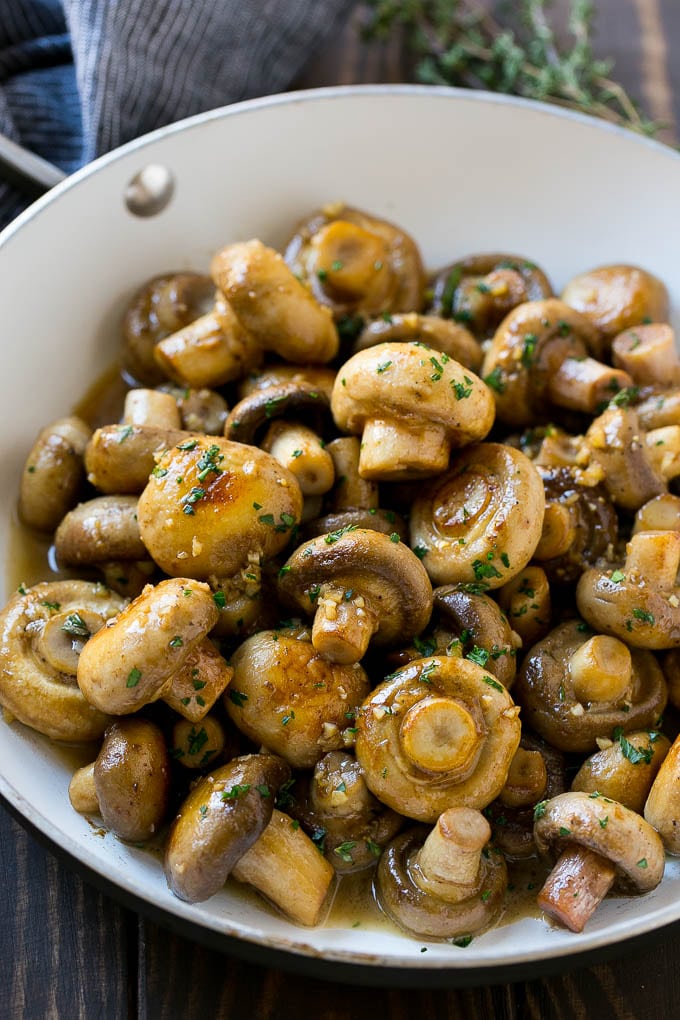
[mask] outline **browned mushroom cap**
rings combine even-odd
[[[543,567],[550,582],[575,583],[584,569],[612,552],[617,542],[618,518],[603,485],[589,486],[578,483],[574,472],[568,468],[539,469],[545,489],[546,506],[541,537],[532,557]]]
[[[635,409],[625,406],[610,406],[592,422],[584,438],[592,458],[601,468],[604,473],[603,483],[614,503],[625,510],[634,511],[654,496],[666,491],[667,487],[665,479],[652,460]]]
[[[390,537],[367,529],[349,529],[310,540],[298,547],[281,570],[278,583],[279,593],[286,603],[314,617],[312,644],[321,655],[333,662],[352,663],[361,659],[371,641],[378,645],[389,645],[399,640],[403,641],[422,631],[428,622],[432,607],[432,588],[426,572],[419,560],[395,535]]]
[[[331,663],[321,657],[304,634],[270,630],[255,634],[240,645],[231,658],[234,675],[224,697],[225,707],[238,729],[251,739],[280,755],[296,768],[311,768],[327,751],[340,749],[351,742],[355,711],[368,693],[369,681],[361,666]]]
[[[361,767],[349,751],[331,751],[318,761],[311,778],[301,777],[296,784],[294,802],[288,809],[290,814],[298,818],[338,874],[349,874],[375,865],[385,846],[403,826],[404,818],[377,800],[367,788]]]
[[[306,420],[318,431],[326,431],[331,419],[329,398],[326,392],[305,382],[289,381],[254,389],[233,407],[225,423],[224,434],[229,440],[249,444],[256,444],[259,430],[280,417],[295,420]]]
[[[644,808],[644,817],[658,832],[666,849],[673,854],[680,854],[680,739],[676,738],[665,758],[654,781]]]
[[[356,754],[365,774],[367,785],[380,800],[408,817],[433,823],[441,812],[456,804],[483,809],[500,793],[520,739],[519,711],[503,686],[480,666],[468,660],[441,656],[434,656],[415,661],[399,669],[378,686],[365,701],[357,718]]]
[[[498,419],[509,426],[533,425],[537,419],[547,420],[554,405],[592,414],[616,392],[631,385],[632,381],[626,373],[603,364],[589,355],[596,353],[598,333],[589,320],[556,298],[521,304],[507,315],[498,327],[484,361],[482,373],[493,389]]]
[[[166,847],[164,867],[168,885],[176,896],[189,902],[202,902],[218,892],[236,863],[257,840],[271,819],[277,790],[289,777],[290,769],[280,758],[266,754],[255,754],[237,758],[201,779],[183,803],[171,829]]]
[[[580,931],[614,883],[626,893],[645,893],[656,887],[663,877],[665,862],[662,842],[655,830],[641,817],[611,799],[594,794],[574,792],[563,794],[537,806],[534,836],[540,853],[553,859],[559,858],[538,897],[539,906],[554,919],[575,931]]]
[[[412,828],[395,838],[381,858],[376,875],[376,893],[379,904],[395,922],[409,933],[433,939],[449,939],[476,935],[490,927],[501,912],[507,884],[507,871],[502,854],[495,848],[486,846],[490,836],[489,824],[479,812],[462,806],[445,810],[429,834],[423,827]]]
[[[478,372],[482,362],[482,349],[473,335],[462,325],[434,315],[421,315],[413,311],[404,313],[385,313],[382,317],[369,322],[356,339],[353,349],[354,353],[384,342],[405,341],[422,341],[436,351],[443,352],[466,367]]]
[[[559,625],[529,651],[518,674],[513,691],[514,697],[521,706],[525,722],[555,747],[564,751],[590,752],[597,749],[597,737],[609,738],[618,726],[627,732],[654,726],[666,705],[666,688],[661,670],[652,654],[638,649],[629,650],[619,639],[599,635],[591,636],[587,625],[574,619]]]
[[[109,495],[96,498],[80,504],[63,518],[55,534],[55,551],[60,564],[69,565],[94,564],[117,560],[142,560],[147,558],[147,551],[140,537],[137,516],[137,498],[133,496],[113,496]]]
[[[596,566],[585,571],[577,585],[576,598],[579,611],[591,626],[604,633],[618,637],[635,647],[657,650],[680,647],[680,587],[677,583],[677,576],[680,565],[680,531],[655,531],[635,533],[629,543],[625,562],[620,569],[604,571]]]
[[[525,649],[544,637],[550,629],[552,617],[552,600],[550,586],[545,572],[542,567],[530,564],[509,582],[496,590],[495,597]]]
[[[330,405],[338,428],[351,433],[363,435],[359,470],[362,477],[380,480],[402,480],[436,474],[447,467],[451,447],[458,448],[485,437],[493,422],[493,401],[490,391],[475,374],[447,356],[419,343],[392,343],[378,345],[354,355],[338,372]]]
[[[115,424],[97,428],[85,450],[85,466],[88,473],[88,481],[102,492],[110,494],[127,494],[142,493],[156,464],[155,458],[165,450],[175,445],[191,441],[195,434],[183,431],[146,425],[127,425]]]
[[[171,755],[182,767],[190,770],[214,768],[219,759],[228,760],[237,755],[237,739],[231,728],[228,734],[219,718],[214,715],[207,715],[197,723],[186,719],[180,719],[173,725]]]
[[[479,443],[457,454],[448,471],[424,484],[413,502],[410,519],[410,545],[422,559],[429,576],[437,584],[458,583],[475,586],[469,590],[482,592],[501,586],[517,575],[528,563],[541,536],[545,501],[543,482],[533,463],[519,450],[497,443]]]
[[[562,300],[586,316],[598,330],[607,346],[615,336],[628,329],[649,322],[667,322],[669,311],[669,303],[666,288],[658,278],[645,270],[635,266],[618,264],[600,267],[577,275],[568,282],[562,293]]]
[[[538,266],[520,256],[497,254],[481,254],[467,257],[440,271],[433,281],[432,311],[439,315],[466,323],[475,334],[482,337],[491,335],[502,319],[512,308],[526,301],[536,301],[553,296],[552,288],[546,276]]]
[[[597,792],[618,802],[632,811],[642,814],[652,784],[670,747],[670,742],[665,735],[657,731],[644,731],[623,734],[617,730],[612,741],[598,740],[602,749],[592,755],[584,762],[571,783],[571,790],[592,793]]]
[[[300,365],[280,363],[266,365],[259,371],[251,373],[238,384],[238,394],[240,399],[247,397],[256,390],[290,383],[295,384],[300,388],[324,393],[329,402],[336,374],[334,370],[321,365]]]
[[[232,306],[239,320],[254,337],[262,350],[270,350],[286,360],[295,363],[328,362],[337,354],[339,340],[329,309],[319,304],[286,264],[280,254],[255,239],[245,243],[232,244],[221,251],[213,258],[211,269],[214,281]]]
[[[27,458],[21,479],[19,499],[19,513],[22,520],[30,526],[49,533],[56,528],[63,516],[76,503],[79,491],[85,477],[83,457],[92,433],[89,426],[79,418],[72,416],[53,422],[41,431]]]
[[[516,671],[516,653],[520,643],[507,618],[496,603],[486,595],[469,593],[461,590],[455,585],[436,588],[433,594],[435,611],[441,621],[451,629],[465,657],[477,662],[486,669],[508,689],[512,686]]]
[[[318,301],[331,308],[335,318],[339,320],[346,316],[368,316],[386,312],[418,311],[422,303],[424,275],[420,254],[415,241],[401,228],[387,221],[337,202],[316,211],[299,224],[286,248],[286,261],[296,275],[305,280]]]
[[[139,500],[138,514],[141,537],[152,558],[166,573],[176,576],[187,575],[203,579],[211,576],[230,577],[249,564],[252,558],[266,560],[283,549],[300,517],[302,498],[299,486],[293,475],[268,454],[254,447],[215,437],[200,437],[181,442],[161,455]]]
[[[675,333],[668,323],[651,323],[630,328],[617,335],[612,342],[612,359],[615,366],[625,369],[638,386],[653,386],[666,388],[680,384],[680,360],[675,342]]]
[[[219,393],[208,388],[195,389],[184,387],[178,387],[167,384],[162,389],[174,397],[181,417],[182,428],[188,431],[205,433],[215,435],[222,435],[228,412],[228,406],[223,396]]]
[[[187,272],[155,276],[141,288],[129,304],[123,323],[123,360],[125,368],[138,381],[152,386],[162,381],[164,376],[154,358],[154,348],[157,342],[180,329],[204,314],[212,307],[214,300],[214,285],[208,276]]]

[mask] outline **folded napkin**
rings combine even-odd
[[[325,38],[331,35],[355,3],[351,0],[49,0],[1,0],[0,5],[0,131],[69,173],[98,155],[148,131],[196,113],[236,101],[286,89]],[[28,203],[26,198],[0,180],[0,226],[6,224]]]

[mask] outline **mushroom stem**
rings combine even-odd
[[[552,918],[576,933],[581,931],[600,903],[606,896],[614,882],[616,871],[614,864],[593,851],[581,846],[573,846],[563,852],[538,895],[537,900],[539,907]]]
[[[477,721],[465,705],[453,698],[432,695],[419,700],[406,711],[401,724],[400,733],[401,747],[407,758],[420,769],[426,772],[467,775],[479,756],[483,734]]]
[[[627,547],[627,553],[624,570],[627,575],[635,573],[642,579],[654,578],[655,584],[660,591],[667,591],[674,588],[680,564],[680,532],[672,531],[648,531],[632,535]]]
[[[614,339],[612,346],[613,361],[616,365],[629,373],[636,383],[644,386],[657,384],[666,387],[677,382],[680,377],[680,367],[673,329],[667,323],[656,323],[634,327],[626,331]]]
[[[680,425],[667,425],[666,426],[654,429],[646,433],[645,438],[648,456],[657,472],[667,481],[678,476],[680,472]]]
[[[303,495],[318,495],[329,491],[333,485],[335,474],[332,458],[325,448],[318,434],[301,423],[280,420],[271,424],[262,443],[262,449],[269,453],[281,464],[293,473],[299,484]]]
[[[567,506],[560,502],[548,502],[546,506],[541,537],[534,553],[534,557],[539,560],[546,560],[563,555],[571,548],[576,536],[576,531],[572,517]]]
[[[333,495],[332,507],[335,511],[352,507],[375,510],[378,506],[378,487],[376,483],[359,476],[359,465],[361,449],[361,443],[357,436],[346,436],[333,440],[326,448],[333,461],[335,472],[335,487]]]
[[[365,422],[360,455],[359,470],[361,477],[368,479],[396,480],[434,475],[447,469],[449,458],[449,446],[444,426],[392,419],[388,421],[376,419]]]
[[[664,493],[648,501],[636,512],[633,534],[648,531],[680,531],[680,497],[669,493]]]
[[[567,357],[549,376],[547,386],[550,399],[553,403],[561,407],[592,414],[596,413],[603,403],[607,404],[617,392],[632,385],[632,380],[626,372],[606,365],[590,357],[579,358]]]
[[[510,765],[506,782],[499,796],[500,801],[508,807],[518,808],[532,805],[541,800],[545,793],[548,781],[548,775],[545,761],[540,751],[526,749],[519,746]]]
[[[37,640],[38,651],[55,670],[68,676],[76,677],[80,653],[86,641],[104,625],[104,619],[94,612],[84,609],[75,612],[64,609],[53,614],[46,622]]]
[[[129,390],[125,398],[123,420],[124,425],[147,425],[170,429],[181,429],[182,425],[180,413],[176,400],[172,395],[158,390],[138,388]]]
[[[346,598],[350,591],[324,586],[319,597],[312,630],[312,643],[316,651],[329,661],[344,664],[358,662],[365,654],[371,639],[377,630],[379,622],[377,614],[368,606],[361,594]]]
[[[471,890],[478,882],[482,850],[491,837],[491,830],[488,822],[480,812],[466,807],[455,807],[449,809],[441,815],[413,861],[412,874],[415,882],[425,893],[433,893],[450,902],[458,902],[470,896]]]
[[[618,638],[601,635],[597,635],[590,638],[573,653],[569,661],[569,670],[576,696],[580,702],[605,702],[616,701],[621,698],[629,687],[632,675],[632,659],[628,647]]]
[[[68,790],[71,805],[79,814],[90,814],[99,812],[99,802],[96,791],[94,777],[95,762],[76,770],[70,782]]]

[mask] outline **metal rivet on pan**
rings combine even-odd
[[[156,164],[150,164],[137,173],[130,181],[125,190],[124,195],[125,204],[132,214],[141,217],[149,217],[160,213],[169,203],[174,192],[174,180],[172,174],[166,167]]]

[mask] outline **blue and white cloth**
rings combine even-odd
[[[0,0],[0,132],[69,173],[98,155],[148,131],[190,115],[239,100],[284,90],[354,5],[352,0]],[[0,227],[7,223],[28,203],[26,198],[0,180]]]

